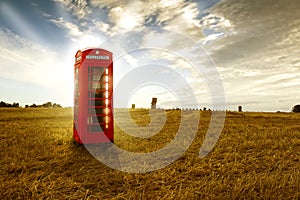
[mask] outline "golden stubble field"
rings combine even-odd
[[[143,173],[128,173],[115,170],[103,164],[93,157],[84,147],[73,144],[72,139],[72,109],[47,109],[43,108],[27,109],[22,108],[18,109],[0,109],[0,199],[300,199],[300,115],[292,113],[249,113],[227,112],[224,128],[216,146],[206,157],[199,159],[198,154],[210,120],[210,112],[190,111],[201,115],[198,132],[192,144],[183,156],[169,166],[153,172]],[[180,123],[180,110],[167,111],[167,122],[161,131],[153,137],[145,139],[128,136],[116,125],[115,130],[115,144],[124,149],[134,152],[149,152],[159,149],[172,140]],[[147,125],[150,121],[148,110],[132,110],[131,115],[133,121],[142,126]]]

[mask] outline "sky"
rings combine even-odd
[[[77,50],[89,47],[104,48],[114,53],[114,106],[119,107],[127,107],[134,103],[139,107],[150,107],[152,97],[158,97],[158,107],[165,108],[185,107],[198,108],[207,107],[215,109],[237,110],[238,105],[242,105],[245,111],[291,111],[292,107],[300,102],[300,0],[187,0],[176,0],[172,1],[162,0],[139,1],[93,0],[0,0],[0,100],[10,103],[18,101],[21,105],[42,104],[49,101],[66,106],[73,106],[73,76],[74,56]]]

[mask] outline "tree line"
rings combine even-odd
[[[17,107],[18,108],[19,107],[19,103],[15,103],[15,102],[12,104],[1,101],[0,103],[0,107]]]
[[[52,102],[48,102],[40,105],[33,104],[29,106],[30,105],[25,105],[25,108],[31,107],[32,108],[36,108],[40,107],[47,108],[61,108],[63,107],[59,104],[53,103],[52,105]]]
[[[59,104],[50,102],[45,103],[40,105],[38,105],[34,103],[31,105],[25,105],[25,108],[30,108],[28,107],[33,108],[61,108],[63,107]],[[0,107],[12,108],[13,107],[18,108],[20,107],[19,103],[14,102],[14,103],[10,104],[12,103],[7,103],[3,101],[0,102]]]

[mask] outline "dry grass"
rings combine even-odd
[[[172,164],[157,171],[141,174],[132,174],[114,170],[94,159],[83,146],[77,146],[72,143],[72,109],[0,109],[0,196],[5,199],[152,199],[300,199],[300,115],[289,113],[241,113],[231,112],[227,113],[224,130],[215,148],[209,155],[202,159],[198,158],[198,154],[209,123],[209,112],[201,112],[201,119],[197,136],[188,150],[183,156]],[[180,111],[168,111],[166,124],[158,134],[149,139],[138,139],[124,134],[120,128],[115,127],[115,144],[125,149],[136,152],[149,152],[160,148],[171,141],[178,128],[180,116]],[[150,122],[148,111],[142,110],[136,110],[131,113],[134,122],[140,125],[146,125]]]

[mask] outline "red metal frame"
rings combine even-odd
[[[76,142],[80,144],[101,143],[113,142],[114,138],[113,117],[113,68],[112,53],[106,50],[97,48],[81,50],[78,50],[75,56],[74,77],[74,110],[73,133],[73,137]]]

